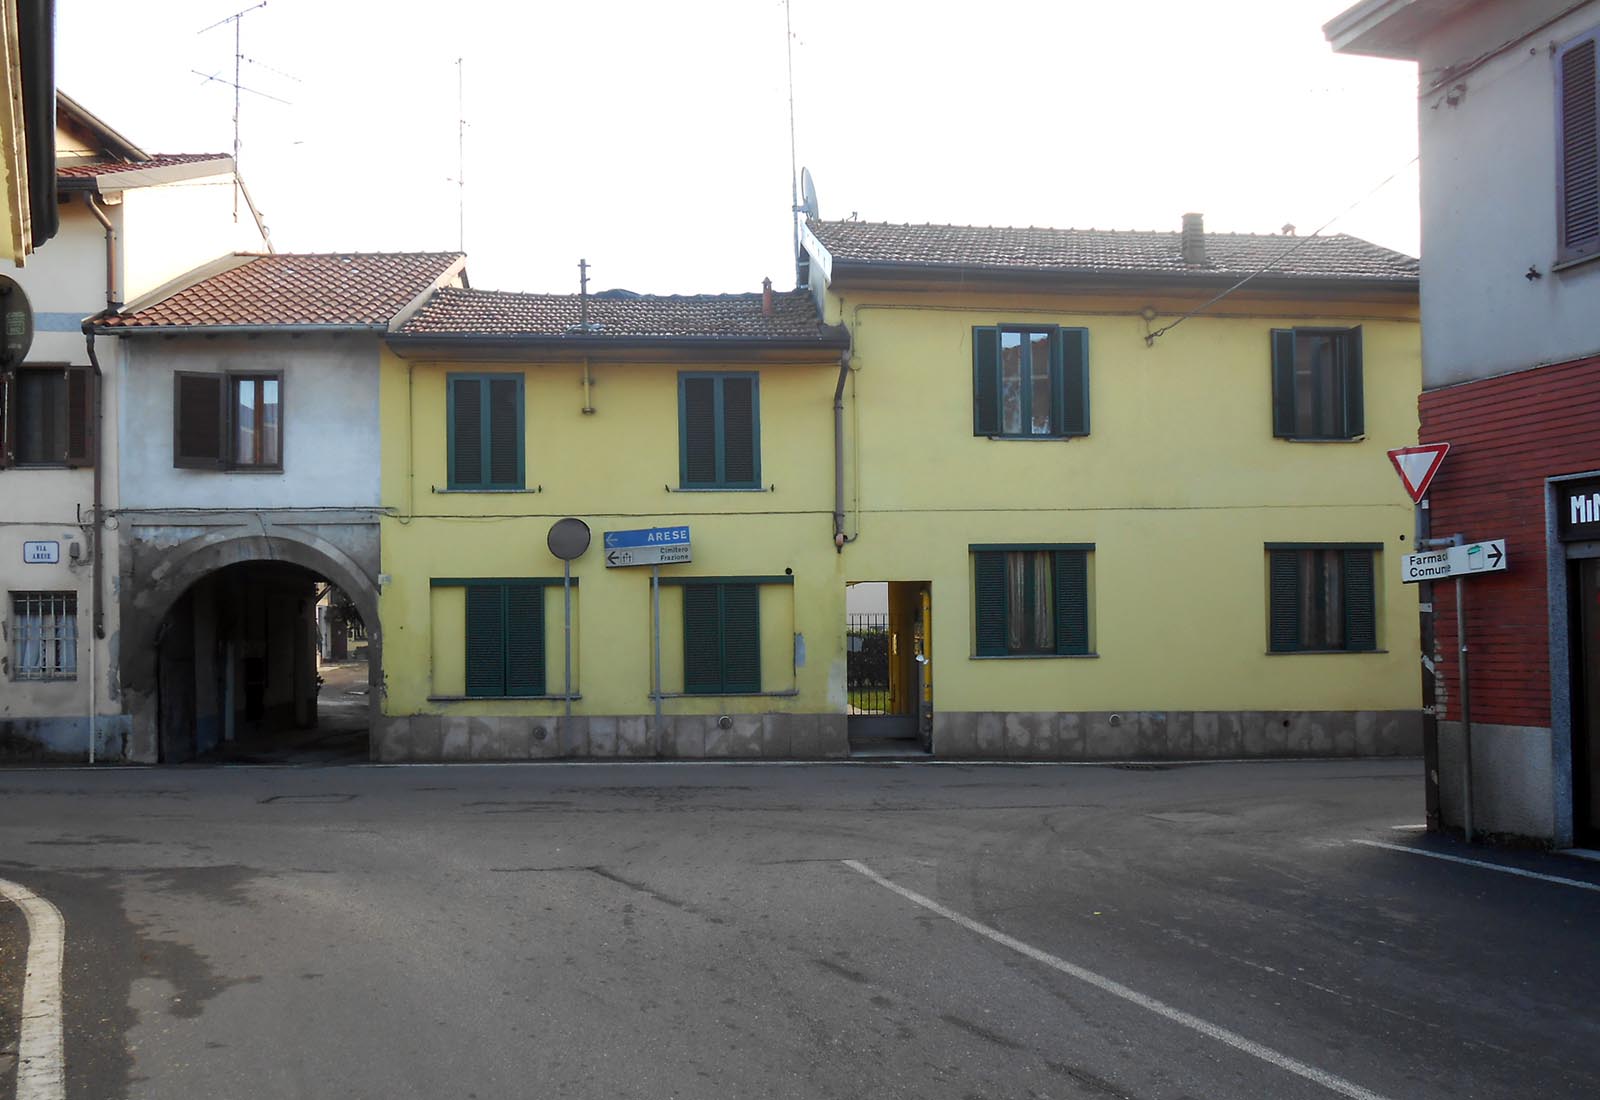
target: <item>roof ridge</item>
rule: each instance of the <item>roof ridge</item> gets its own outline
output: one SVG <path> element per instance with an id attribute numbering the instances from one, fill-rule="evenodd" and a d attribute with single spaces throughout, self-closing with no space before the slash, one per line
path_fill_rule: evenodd
<path id="1" fill-rule="evenodd" d="M 705 292 L 664 294 L 648 292 L 633 292 L 636 297 L 620 298 L 605 297 L 603 292 L 592 293 L 588 295 L 590 301 L 622 302 L 707 299 L 716 300 L 743 299 L 759 300 L 765 292 L 759 290 L 748 292 Z M 535 298 L 580 301 L 582 294 L 568 292 L 520 291 L 491 288 L 444 287 L 439 293 L 466 296 L 489 296 Z M 773 296 L 809 295 L 807 288 L 795 288 L 791 290 L 778 290 L 774 287 Z"/>
<path id="2" fill-rule="evenodd" d="M 951 229 L 987 232 L 1028 232 L 1110 234 L 1181 238 L 1181 229 L 1166 230 L 1156 229 L 1115 229 L 1092 227 L 1063 226 L 979 225 L 971 223 L 880 221 L 832 219 L 817 219 L 818 224 L 845 226 L 850 225 L 899 229 Z M 1355 240 L 1380 248 L 1385 247 L 1347 233 L 1319 233 L 1298 237 L 1277 233 L 1206 229 L 1206 238 L 1233 237 L 1256 239 L 1306 240 L 1311 239 L 1344 239 Z"/>

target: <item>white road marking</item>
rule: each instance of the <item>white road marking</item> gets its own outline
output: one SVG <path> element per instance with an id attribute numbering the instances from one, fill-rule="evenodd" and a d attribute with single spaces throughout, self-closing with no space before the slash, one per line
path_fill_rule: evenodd
<path id="1" fill-rule="evenodd" d="M 61 1001 L 61 976 L 64 946 L 64 921 L 53 903 L 22 886 L 0 878 L 0 896 L 16 905 L 24 914 L 28 930 L 16 1080 L 16 1100 L 64 1100 L 64 1058 Z"/>
<path id="2" fill-rule="evenodd" d="M 857 860 L 844 860 L 845 865 L 900 896 L 968 930 L 1015 951 L 1037 962 L 1286 1071 L 1354 1100 L 1385 1100 L 1381 1096 L 1333 1074 L 1302 1062 L 1139 992 L 1118 982 L 1041 950 L 943 906 L 935 901 L 889 880 Z"/>
<path id="3" fill-rule="evenodd" d="M 1600 884 L 1535 872 L 1513 867 L 1401 845 L 1369 840 L 1356 839 L 1351 843 L 1400 852 L 1487 869 L 1511 875 L 1533 879 L 1600 893 Z"/>

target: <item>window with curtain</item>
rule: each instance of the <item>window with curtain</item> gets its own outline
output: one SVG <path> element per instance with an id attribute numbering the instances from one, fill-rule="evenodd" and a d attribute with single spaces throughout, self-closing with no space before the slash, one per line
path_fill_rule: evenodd
<path id="1" fill-rule="evenodd" d="M 1002 325 L 973 328 L 974 380 L 974 434 L 994 438 L 1059 438 L 1084 435 L 1089 433 L 1088 330 L 1047 325 L 1034 327 Z"/>
<path id="2" fill-rule="evenodd" d="M 1368 546 L 1269 546 L 1269 649 L 1273 652 L 1371 651 L 1377 649 L 1375 550 Z"/>
<path id="3" fill-rule="evenodd" d="M 18 592 L 12 594 L 12 674 L 14 680 L 69 680 L 77 678 L 77 621 L 76 594 L 69 592 Z"/>
<path id="4" fill-rule="evenodd" d="M 1065 656 L 1090 654 L 1089 624 L 1088 561 L 1092 548 L 1085 546 L 972 547 L 977 657 Z"/>

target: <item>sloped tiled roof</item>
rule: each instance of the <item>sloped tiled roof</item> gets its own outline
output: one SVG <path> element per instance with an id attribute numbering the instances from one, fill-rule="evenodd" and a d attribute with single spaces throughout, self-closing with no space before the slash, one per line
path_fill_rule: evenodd
<path id="1" fill-rule="evenodd" d="M 843 341 L 842 330 L 822 324 L 811 296 L 806 291 L 774 292 L 772 315 L 762 315 L 762 294 L 649 295 L 590 295 L 588 303 L 589 332 L 582 332 L 580 298 L 575 295 L 503 292 L 444 287 L 399 330 L 402 336 L 482 336 L 544 338 L 782 341 L 815 341 L 824 345 Z"/>
<path id="2" fill-rule="evenodd" d="M 230 155 L 217 153 L 199 154 L 157 154 L 144 161 L 117 161 L 59 166 L 57 170 L 58 178 L 65 179 L 95 178 L 125 172 L 147 170 L 212 161 L 226 162 L 231 161 Z"/>
<path id="3" fill-rule="evenodd" d="M 440 280 L 464 256 L 459 253 L 330 253 L 326 254 L 238 254 L 239 264 L 178 290 L 137 311 L 96 319 L 97 327 L 112 330 L 303 326 L 384 329 L 398 313 Z"/>
<path id="4" fill-rule="evenodd" d="M 1202 266 L 1184 263 L 1179 232 L 1166 232 L 926 225 L 814 220 L 806 224 L 838 265 L 943 267 L 1080 275 L 1242 277 L 1265 268 L 1269 277 L 1332 280 L 1416 281 L 1420 270 L 1417 259 L 1345 234 L 1300 238 L 1273 235 L 1207 232 L 1204 236 L 1207 262 Z"/>

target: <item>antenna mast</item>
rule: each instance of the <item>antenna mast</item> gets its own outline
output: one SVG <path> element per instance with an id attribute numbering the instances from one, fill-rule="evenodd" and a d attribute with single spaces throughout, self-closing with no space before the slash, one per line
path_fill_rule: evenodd
<path id="1" fill-rule="evenodd" d="M 266 6 L 267 0 L 262 1 L 201 29 L 200 34 L 230 22 L 234 23 L 235 35 L 234 64 L 234 78 L 232 85 L 234 92 L 233 131 L 233 162 L 234 173 L 233 221 L 238 222 L 240 190 L 239 161 L 240 153 L 240 113 L 242 64 L 245 60 L 242 50 L 242 20 L 244 15 Z"/>
<path id="2" fill-rule="evenodd" d="M 786 50 L 788 81 L 788 98 L 791 144 L 791 201 L 793 232 L 793 254 L 797 260 L 800 254 L 799 231 L 800 209 L 798 191 L 798 177 L 796 143 L 794 84 L 792 58 L 793 37 L 790 14 L 790 0 L 784 0 L 786 37 Z"/>
<path id="3" fill-rule="evenodd" d="M 466 124 L 464 113 L 464 59 L 458 57 L 456 64 L 458 68 L 458 172 L 456 181 L 458 185 L 458 251 L 465 252 L 464 235 L 464 135 Z"/>

